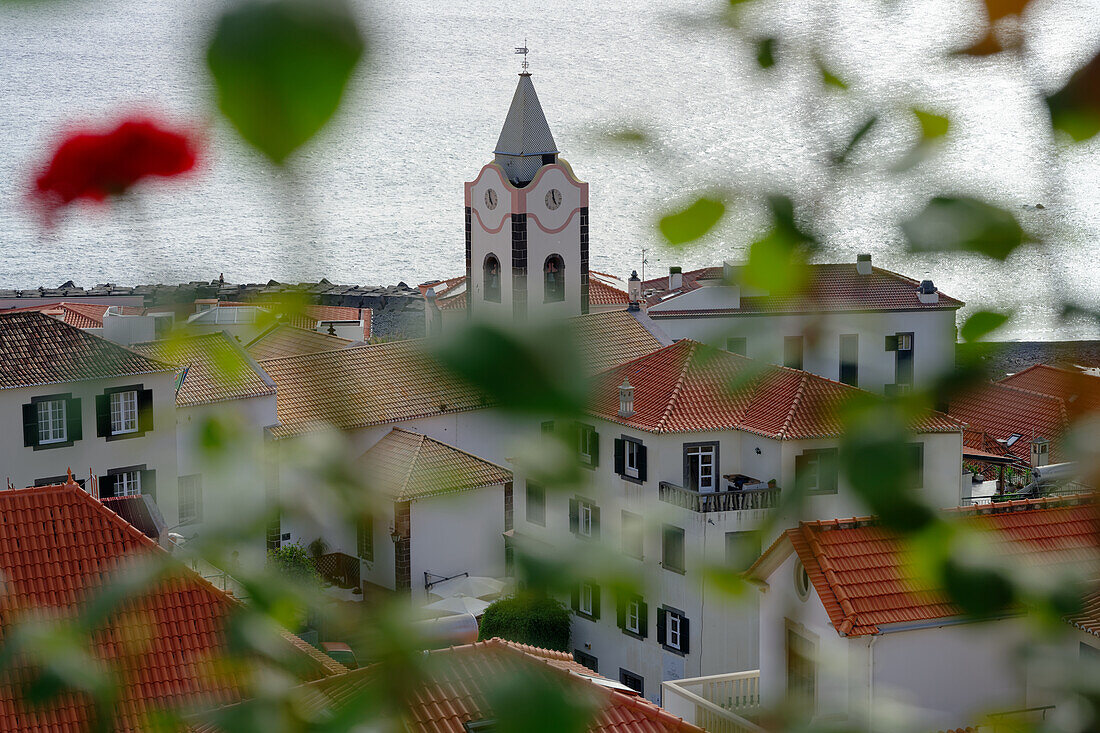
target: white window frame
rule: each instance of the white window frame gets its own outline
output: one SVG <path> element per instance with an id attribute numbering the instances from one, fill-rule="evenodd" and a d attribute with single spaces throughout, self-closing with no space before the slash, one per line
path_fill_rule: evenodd
<path id="1" fill-rule="evenodd" d="M 179 519 L 181 525 L 202 522 L 202 496 L 201 473 L 187 476 L 181 476 L 178 481 L 179 489 Z"/>
<path id="2" fill-rule="evenodd" d="M 636 634 L 640 634 L 640 602 L 637 598 L 628 602 L 625 615 L 625 627 L 627 631 Z"/>
<path id="3" fill-rule="evenodd" d="M 631 440 L 624 440 L 624 471 L 626 476 L 633 478 L 639 478 L 639 452 L 640 444 Z"/>
<path id="4" fill-rule="evenodd" d="M 65 442 L 67 438 L 67 415 L 66 400 L 61 399 L 39 401 L 37 405 L 38 445 L 44 445 Z"/>
<path id="5" fill-rule="evenodd" d="M 911 333 L 897 333 L 898 343 L 898 351 L 912 351 L 912 339 L 913 337 Z"/>
<path id="6" fill-rule="evenodd" d="M 587 616 L 593 616 L 594 590 L 593 586 L 589 583 L 581 583 L 578 604 L 578 608 L 579 612 Z"/>
<path id="7" fill-rule="evenodd" d="M 592 465 L 594 461 L 594 457 L 592 451 L 592 443 L 590 436 L 595 433 L 595 427 L 583 424 L 579 424 L 578 429 L 578 453 L 581 461 L 588 465 Z"/>
<path id="8" fill-rule="evenodd" d="M 699 470 L 698 474 L 698 492 L 712 492 L 716 490 L 715 474 L 716 470 L 715 464 L 717 451 L 715 445 L 702 445 L 698 446 L 688 446 L 687 451 L 688 458 L 697 457 Z M 708 481 L 703 481 L 706 473 Z M 704 458 L 709 459 L 705 465 Z"/>
<path id="9" fill-rule="evenodd" d="M 111 435 L 118 435 L 138 432 L 139 427 L 138 414 L 138 392 L 133 390 L 114 392 L 110 394 L 110 415 Z"/>
<path id="10" fill-rule="evenodd" d="M 679 614 L 671 611 L 666 611 L 666 645 L 678 651 L 681 649 L 681 618 Z"/>
<path id="11" fill-rule="evenodd" d="M 122 471 L 116 474 L 115 485 L 115 495 L 120 497 L 125 496 L 141 496 L 141 470 L 130 470 L 128 471 Z"/>
<path id="12" fill-rule="evenodd" d="M 583 501 L 578 501 L 578 534 L 585 537 L 592 537 L 592 510 L 593 506 L 587 502 Z"/>

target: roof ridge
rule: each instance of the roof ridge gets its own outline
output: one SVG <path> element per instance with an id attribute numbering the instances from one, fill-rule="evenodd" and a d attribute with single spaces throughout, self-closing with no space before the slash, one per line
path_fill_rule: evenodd
<path id="1" fill-rule="evenodd" d="M 685 359 L 679 375 L 670 395 L 663 414 L 657 422 L 657 433 L 663 432 L 665 426 L 678 402 L 680 396 L 682 392 L 688 370 L 692 363 L 696 348 L 700 344 L 690 339 L 683 339 L 683 341 L 688 343 L 688 353 Z M 665 348 L 671 348 L 681 342 L 676 342 L 671 346 Z"/>
<path id="2" fill-rule="evenodd" d="M 811 532 L 809 523 L 801 522 L 799 526 L 799 530 L 808 546 L 819 573 L 840 609 L 843 615 L 843 621 L 836 628 L 838 632 L 846 636 L 854 628 L 859 625 L 858 616 L 851 599 L 840 585 L 836 581 L 836 574 L 828 560 L 820 543 L 816 536 Z M 831 520 L 838 524 L 840 520 Z"/>
<path id="3" fill-rule="evenodd" d="M 417 437 L 417 442 L 404 476 L 399 485 L 397 496 L 403 496 L 408 488 L 410 481 L 420 457 L 424 442 L 425 435 L 405 430 L 400 431 Z M 392 430 L 400 430 L 400 428 L 396 427 Z"/>
<path id="4" fill-rule="evenodd" d="M 438 439 L 426 434 L 421 434 L 395 426 L 395 429 L 423 436 L 426 440 L 453 451 L 461 453 L 474 459 L 477 461 L 511 473 L 511 470 L 494 462 L 490 461 L 468 451 Z"/>
<path id="5" fill-rule="evenodd" d="M 424 340 L 425 339 L 407 339 L 370 344 L 366 343 L 356 346 L 348 346 L 343 348 L 303 354 L 295 354 L 258 360 L 258 363 L 299 360 L 305 361 L 315 357 L 327 356 L 331 354 L 353 352 L 363 349 L 376 349 L 381 350 L 388 347 L 394 347 Z M 320 334 L 326 336 L 330 334 Z"/>
<path id="6" fill-rule="evenodd" d="M 802 375 L 800 381 L 790 407 L 782 425 L 776 434 L 782 439 L 787 433 L 789 428 L 800 405 L 802 397 L 805 392 L 808 381 L 806 373 Z"/>

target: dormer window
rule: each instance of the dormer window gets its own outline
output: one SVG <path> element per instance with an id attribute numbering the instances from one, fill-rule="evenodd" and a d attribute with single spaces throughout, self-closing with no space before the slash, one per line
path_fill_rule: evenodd
<path id="1" fill-rule="evenodd" d="M 489 254 L 485 259 L 483 268 L 484 294 L 484 300 L 492 302 L 501 302 L 500 263 L 495 255 Z"/>
<path id="2" fill-rule="evenodd" d="M 565 300 L 565 283 L 564 279 L 565 269 L 564 262 L 561 256 L 555 254 L 547 258 L 544 264 L 544 302 L 559 302 Z"/>

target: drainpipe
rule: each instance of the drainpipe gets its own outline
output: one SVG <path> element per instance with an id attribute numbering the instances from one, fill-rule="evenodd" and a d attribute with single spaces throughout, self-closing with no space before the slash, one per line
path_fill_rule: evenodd
<path id="1" fill-rule="evenodd" d="M 878 634 L 871 635 L 868 643 L 869 669 L 867 718 L 868 729 L 872 729 L 873 725 L 874 691 L 874 675 L 875 671 L 874 658 L 874 646 L 879 636 Z"/>

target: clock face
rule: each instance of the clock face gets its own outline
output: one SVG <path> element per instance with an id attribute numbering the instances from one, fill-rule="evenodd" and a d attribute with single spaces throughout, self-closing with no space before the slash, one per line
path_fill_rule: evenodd
<path id="1" fill-rule="evenodd" d="M 494 189 L 491 188 L 485 191 L 485 204 L 488 209 L 492 210 L 496 208 L 498 201 L 498 195 Z"/>
<path id="2" fill-rule="evenodd" d="M 551 189 L 547 194 L 545 198 L 545 203 L 548 209 L 555 210 L 559 208 L 562 202 L 562 195 L 560 191 L 556 189 Z"/>

